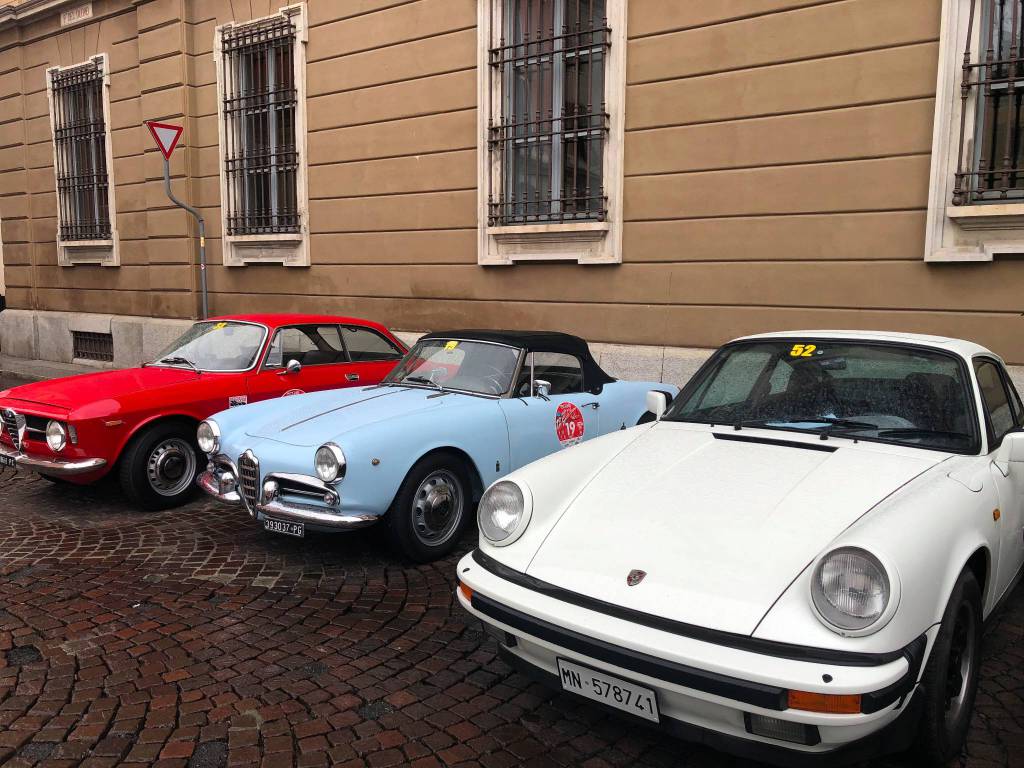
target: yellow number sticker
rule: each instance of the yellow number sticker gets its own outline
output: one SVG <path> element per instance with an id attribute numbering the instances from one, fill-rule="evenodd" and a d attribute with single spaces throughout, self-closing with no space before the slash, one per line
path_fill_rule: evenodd
<path id="1" fill-rule="evenodd" d="M 213 330 L 220 330 L 226 327 L 227 323 L 225 322 L 219 322 L 213 326 Z"/>
<path id="2" fill-rule="evenodd" d="M 448 341 L 445 346 L 445 350 L 449 352 L 454 351 L 458 347 L 459 341 Z"/>
<path id="3" fill-rule="evenodd" d="M 795 344 L 790 351 L 790 357 L 811 357 L 817 349 L 817 346 L 813 344 Z"/>

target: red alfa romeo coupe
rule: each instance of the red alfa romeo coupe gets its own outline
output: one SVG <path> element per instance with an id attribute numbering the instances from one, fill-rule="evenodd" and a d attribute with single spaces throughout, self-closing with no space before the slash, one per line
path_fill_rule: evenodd
<path id="1" fill-rule="evenodd" d="M 203 419 L 226 408 L 292 394 L 379 382 L 406 352 L 405 346 L 383 326 L 363 319 L 323 315 L 267 314 L 218 317 L 197 323 L 153 361 L 137 368 L 99 372 L 20 386 L 0 392 L 0 465 L 35 471 L 46 478 L 83 485 L 93 483 L 115 471 L 128 498 L 149 511 L 183 504 L 193 490 L 202 455 L 196 444 L 196 427 Z"/>

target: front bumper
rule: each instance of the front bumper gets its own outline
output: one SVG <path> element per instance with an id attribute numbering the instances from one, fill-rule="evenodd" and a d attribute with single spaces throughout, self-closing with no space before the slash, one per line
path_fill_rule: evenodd
<path id="1" fill-rule="evenodd" d="M 103 469 L 107 463 L 106 459 L 96 458 L 87 458 L 71 460 L 52 459 L 36 457 L 23 453 L 5 445 L 0 445 L 0 456 L 15 460 L 17 467 L 56 477 L 71 477 L 88 474 Z"/>
<path id="2" fill-rule="evenodd" d="M 740 755 L 785 765 L 824 761 L 827 765 L 902 750 L 916 727 L 916 706 L 910 707 L 928 639 L 924 635 L 902 652 L 878 658 L 830 658 L 830 653 L 809 648 L 804 655 L 785 645 L 777 657 L 766 646 L 755 650 L 729 646 L 644 625 L 554 597 L 555 590 L 533 589 L 505 578 L 487 566 L 487 558 L 469 554 L 458 565 L 458 577 L 472 592 L 471 601 L 459 590 L 459 603 L 497 634 L 502 651 L 511 662 L 560 687 L 557 662 L 559 658 L 604 671 L 613 676 L 653 689 L 657 695 L 662 727 L 677 734 Z M 855 714 L 823 714 L 787 708 L 789 690 L 831 694 L 862 694 L 862 712 Z M 750 721 L 758 716 L 799 725 L 810 737 L 801 743 L 756 735 Z"/>

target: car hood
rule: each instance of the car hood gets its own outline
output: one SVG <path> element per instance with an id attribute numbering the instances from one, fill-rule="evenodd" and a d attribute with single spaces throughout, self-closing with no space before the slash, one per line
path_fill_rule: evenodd
<path id="1" fill-rule="evenodd" d="M 441 393 L 433 389 L 404 387 L 380 387 L 374 386 L 295 396 L 281 401 L 283 407 L 274 409 L 261 418 L 249 419 L 244 428 L 249 437 L 269 439 L 298 447 L 319 446 L 367 424 L 432 409 L 439 409 L 472 397 L 453 393 Z"/>
<path id="2" fill-rule="evenodd" d="M 129 369 L 105 371 L 25 384 L 0 393 L 3 397 L 28 403 L 71 410 L 98 400 L 108 400 L 131 394 L 159 389 L 178 384 L 195 381 L 198 375 L 192 370 L 164 367 L 139 367 Z"/>
<path id="3" fill-rule="evenodd" d="M 758 442 L 743 441 L 754 434 L 701 432 L 680 424 L 661 423 L 616 455 L 575 497 L 538 549 L 526 571 L 532 576 L 567 589 L 647 613 L 732 633 L 753 634 L 761 619 L 788 586 L 836 536 L 891 493 L 945 458 L 944 454 L 832 439 L 827 445 L 815 439 L 798 448 L 778 441 L 802 442 L 793 434 L 757 432 Z M 647 573 L 637 586 L 627 586 L 627 575 L 636 568 Z"/>

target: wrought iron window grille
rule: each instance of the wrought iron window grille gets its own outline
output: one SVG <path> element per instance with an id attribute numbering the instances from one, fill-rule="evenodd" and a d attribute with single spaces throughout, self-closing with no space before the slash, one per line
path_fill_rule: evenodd
<path id="1" fill-rule="evenodd" d="M 95 332 L 72 331 L 73 351 L 73 358 L 105 362 L 112 362 L 114 358 L 113 351 L 113 341 L 112 334 Z"/>
<path id="2" fill-rule="evenodd" d="M 225 142 L 226 222 L 228 235 L 250 235 L 300 233 L 301 227 L 297 183 L 300 159 L 296 139 L 296 116 L 298 96 L 295 80 L 296 27 L 286 14 L 252 23 L 224 28 L 221 39 L 223 62 L 223 113 Z"/>
<path id="3" fill-rule="evenodd" d="M 955 206 L 991 202 L 1024 201 L 1024 136 L 1021 129 L 1024 94 L 1024 0 L 970 0 L 967 40 L 962 67 L 961 90 L 961 116 L 957 166 L 952 202 Z M 975 108 L 970 108 L 973 97 Z"/>
<path id="4" fill-rule="evenodd" d="M 500 183 L 491 187 L 488 203 L 489 226 L 605 221 L 608 211 L 603 175 L 605 144 L 610 131 L 610 118 L 605 97 L 604 78 L 611 38 L 603 0 L 504 0 L 504 23 L 499 45 L 487 53 L 492 76 L 501 90 L 501 118 L 488 120 L 488 144 L 493 168 L 500 169 Z"/>
<path id="5" fill-rule="evenodd" d="M 109 207 L 109 188 L 107 148 L 107 129 L 104 113 L 104 73 L 101 59 L 95 59 L 82 65 L 62 70 L 51 70 L 49 74 L 52 100 L 56 182 L 59 217 L 58 235 L 61 241 L 103 241 L 112 239 L 111 213 Z"/>

